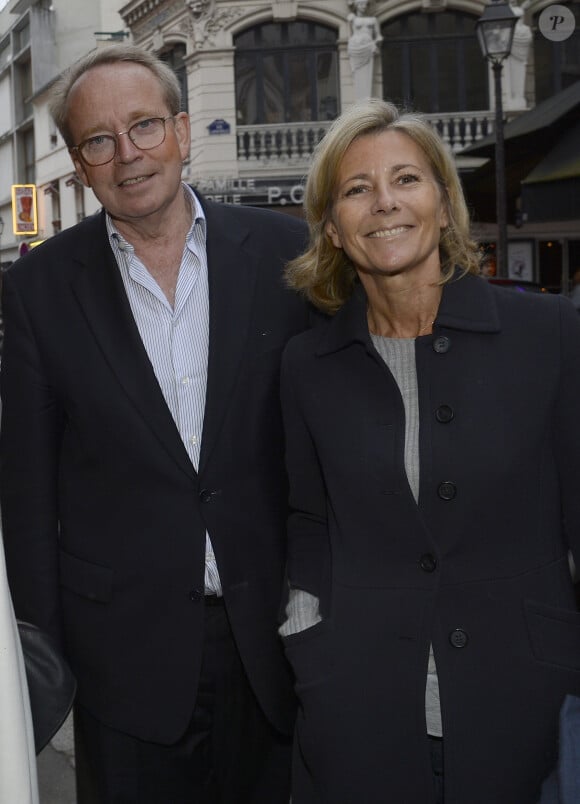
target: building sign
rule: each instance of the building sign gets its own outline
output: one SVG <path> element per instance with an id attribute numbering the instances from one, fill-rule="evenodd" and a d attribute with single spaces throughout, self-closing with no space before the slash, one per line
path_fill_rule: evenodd
<path id="1" fill-rule="evenodd" d="M 208 127 L 209 135 L 229 134 L 231 129 L 229 123 L 222 119 L 215 119 Z"/>
<path id="2" fill-rule="evenodd" d="M 301 205 L 304 197 L 304 186 L 300 178 L 287 178 L 267 179 L 222 177 L 201 179 L 196 183 L 196 187 L 204 196 L 210 200 L 235 204 L 258 206 L 274 206 Z"/>
<path id="3" fill-rule="evenodd" d="M 13 233 L 16 235 L 36 235 L 38 230 L 37 220 L 36 185 L 29 184 L 27 185 L 12 185 L 12 199 Z"/>
<path id="4" fill-rule="evenodd" d="M 509 241 L 507 246 L 508 274 L 509 278 L 528 281 L 534 280 L 533 263 L 533 241 L 529 240 Z"/>

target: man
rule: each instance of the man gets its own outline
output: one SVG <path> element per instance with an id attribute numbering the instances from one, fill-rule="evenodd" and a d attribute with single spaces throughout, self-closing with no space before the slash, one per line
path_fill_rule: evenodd
<path id="1" fill-rule="evenodd" d="M 34 249 L 6 275 L 4 293 L 5 337 L 2 366 L 1 501 L 9 576 L 17 614 L 48 630 L 62 645 L 79 682 L 75 716 L 78 804 L 288 803 L 288 744 L 295 707 L 289 672 L 276 633 L 284 572 L 286 489 L 278 396 L 279 357 L 287 338 L 308 326 L 306 305 L 282 285 L 281 267 L 303 247 L 304 224 L 282 214 L 207 203 L 181 182 L 181 166 L 190 149 L 189 117 L 180 110 L 179 86 L 169 67 L 133 45 L 97 50 L 70 69 L 55 86 L 51 109 L 81 180 L 94 191 L 104 210 Z"/>

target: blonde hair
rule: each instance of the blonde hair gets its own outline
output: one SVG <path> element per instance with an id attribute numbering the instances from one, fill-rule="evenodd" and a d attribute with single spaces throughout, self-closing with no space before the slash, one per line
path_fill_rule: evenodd
<path id="1" fill-rule="evenodd" d="M 455 163 L 445 144 L 423 116 L 411 112 L 400 113 L 395 104 L 373 98 L 355 104 L 335 120 L 315 150 L 305 189 L 304 208 L 310 231 L 309 245 L 306 251 L 287 265 L 285 274 L 288 285 L 304 294 L 315 306 L 327 313 L 335 314 L 350 297 L 357 277 L 353 263 L 343 250 L 335 247 L 326 233 L 335 194 L 340 165 L 346 151 L 355 139 L 389 130 L 402 132 L 415 142 L 425 154 L 441 192 L 449 223 L 442 231 L 439 245 L 443 284 L 453 276 L 456 265 L 465 273 L 479 273 L 480 256 L 475 242 L 471 239 L 469 214 Z"/>

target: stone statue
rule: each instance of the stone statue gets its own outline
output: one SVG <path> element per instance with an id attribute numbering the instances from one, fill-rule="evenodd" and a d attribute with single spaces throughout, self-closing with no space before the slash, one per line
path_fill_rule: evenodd
<path id="1" fill-rule="evenodd" d="M 526 0 L 521 7 L 512 3 L 512 10 L 518 18 L 515 29 L 511 53 L 506 61 L 505 78 L 505 99 L 504 104 L 507 110 L 515 110 L 527 108 L 525 96 L 525 83 L 529 52 L 533 36 L 531 29 L 524 21 L 524 12 L 530 0 Z"/>
<path id="2" fill-rule="evenodd" d="M 378 45 L 382 40 L 377 19 L 373 16 L 367 16 L 368 0 L 351 0 L 350 7 L 354 9 L 354 13 L 349 13 L 347 17 L 351 31 L 347 49 L 353 74 L 355 100 L 367 98 L 372 96 L 372 86 L 374 62 L 374 57 L 378 50 Z"/>

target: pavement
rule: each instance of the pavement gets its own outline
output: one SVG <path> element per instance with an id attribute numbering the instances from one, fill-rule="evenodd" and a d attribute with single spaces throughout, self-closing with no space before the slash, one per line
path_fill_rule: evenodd
<path id="1" fill-rule="evenodd" d="M 37 764 L 40 799 L 40 804 L 76 804 L 74 767 L 73 727 L 71 714 L 53 739 L 37 757 Z"/>

